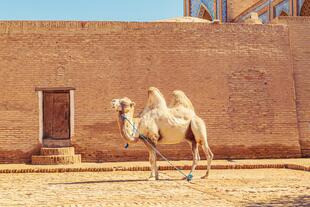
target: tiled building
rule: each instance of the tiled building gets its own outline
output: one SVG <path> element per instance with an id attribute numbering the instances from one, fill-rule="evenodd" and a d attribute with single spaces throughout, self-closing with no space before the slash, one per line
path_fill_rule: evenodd
<path id="1" fill-rule="evenodd" d="M 273 19 L 279 16 L 310 16 L 310 0 L 241 0 L 184 0 L 184 16 L 191 16 L 211 20 L 211 21 L 217 19 L 223 22 L 242 22 L 250 17 L 250 13 L 254 12 L 258 14 L 260 20 L 264 23 L 268 23 Z"/>

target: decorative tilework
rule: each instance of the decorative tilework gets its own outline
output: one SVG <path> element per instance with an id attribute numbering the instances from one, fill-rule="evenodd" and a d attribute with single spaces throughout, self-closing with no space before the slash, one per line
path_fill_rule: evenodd
<path id="1" fill-rule="evenodd" d="M 266 12 L 262 14 L 258 17 L 261 19 L 262 23 L 267 23 L 269 19 L 269 15 L 268 12 Z"/>
<path id="2" fill-rule="evenodd" d="M 272 0 L 268 0 L 270 1 L 267 1 L 263 4 L 262 5 L 255 8 L 239 18 L 242 20 L 243 20 L 247 19 L 250 15 L 251 12 L 257 12 L 268 6 L 272 3 Z M 267 19 L 268 21 L 268 17 L 267 15 Z"/>
<path id="3" fill-rule="evenodd" d="M 220 5 L 221 1 L 220 3 L 221 0 L 216 0 L 215 7 L 216 5 L 216 14 L 215 12 L 216 19 L 220 19 L 221 13 L 220 9 Z"/>
<path id="4" fill-rule="evenodd" d="M 274 15 L 275 17 L 280 16 L 281 12 L 283 11 L 287 13 L 289 16 L 290 12 L 290 7 L 289 5 L 290 1 L 288 0 L 284 0 L 284 1 L 275 6 L 275 10 L 274 13 L 275 11 Z"/>
<path id="5" fill-rule="evenodd" d="M 227 0 L 222 0 L 222 22 L 226 22 L 227 20 Z"/>
<path id="6" fill-rule="evenodd" d="M 184 16 L 190 16 L 190 14 L 188 14 L 189 2 L 188 0 L 185 0 L 185 5 L 183 6 L 185 6 L 184 10 L 185 12 L 184 11 Z"/>
<path id="7" fill-rule="evenodd" d="M 227 22 L 227 0 L 190 0 L 191 2 L 191 8 L 190 15 L 196 17 L 198 17 L 201 4 L 203 4 L 208 10 L 213 20 L 214 19 L 221 17 L 223 22 Z M 280 3 L 274 7 L 274 16 L 276 17 L 280 15 L 282 11 L 286 12 L 289 16 L 290 14 L 290 0 L 284 0 L 284 1 Z M 266 0 L 263 4 L 259 6 L 254 8 L 250 11 L 248 12 L 244 15 L 240 17 L 240 21 L 248 18 L 251 12 L 258 12 L 272 4 L 273 0 Z M 260 17 L 264 23 L 269 21 L 268 12 L 260 15 Z M 300 12 L 303 4 L 305 0 L 297 0 L 298 2 L 298 15 L 300 15 Z M 219 6 L 221 2 L 222 6 L 222 10 L 220 12 L 220 6 Z M 219 16 L 215 16 L 218 12 Z"/>
<path id="8" fill-rule="evenodd" d="M 298 15 L 300 15 L 301 9 L 304 2 L 304 0 L 298 0 Z"/>
<path id="9" fill-rule="evenodd" d="M 198 16 L 201 2 L 200 0 L 191 0 L 191 16 L 196 17 Z"/>
<path id="10" fill-rule="evenodd" d="M 199 13 L 201 3 L 202 3 L 206 6 L 209 11 L 212 18 L 213 20 L 215 17 L 214 4 L 214 0 L 191 0 L 191 16 L 197 17 Z"/>
<path id="11" fill-rule="evenodd" d="M 215 17 L 214 4 L 214 0 L 201 0 L 201 2 L 205 4 L 205 5 L 208 9 L 213 20 Z"/>

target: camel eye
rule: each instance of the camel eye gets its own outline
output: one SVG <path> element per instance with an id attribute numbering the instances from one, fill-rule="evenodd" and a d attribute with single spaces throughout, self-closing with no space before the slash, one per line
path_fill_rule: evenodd
<path id="1" fill-rule="evenodd" d="M 123 102 L 122 101 L 121 106 L 125 107 L 129 107 L 129 104 L 125 102 Z"/>

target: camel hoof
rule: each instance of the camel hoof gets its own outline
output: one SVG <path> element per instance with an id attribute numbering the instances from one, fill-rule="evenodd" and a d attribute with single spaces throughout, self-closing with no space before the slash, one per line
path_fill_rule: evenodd
<path id="1" fill-rule="evenodd" d="M 189 174 L 185 177 L 182 177 L 182 180 L 185 180 L 189 182 L 193 180 L 193 175 L 191 173 Z"/>
<path id="2" fill-rule="evenodd" d="M 208 175 L 205 175 L 200 178 L 202 179 L 207 179 L 208 177 Z"/>
<path id="3" fill-rule="evenodd" d="M 157 177 L 149 177 L 148 180 L 151 181 L 159 180 L 159 178 Z"/>
<path id="4" fill-rule="evenodd" d="M 181 180 L 184 180 L 189 181 L 189 182 L 193 180 L 193 176 L 191 174 L 186 177 L 182 177 Z"/>

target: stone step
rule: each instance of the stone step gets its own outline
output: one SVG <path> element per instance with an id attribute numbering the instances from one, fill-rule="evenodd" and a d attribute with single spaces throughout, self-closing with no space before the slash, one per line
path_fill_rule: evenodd
<path id="1" fill-rule="evenodd" d="M 60 140 L 48 138 L 44 138 L 43 141 L 43 147 L 49 148 L 53 148 L 70 147 L 71 145 L 71 140 L 69 139 Z"/>
<path id="2" fill-rule="evenodd" d="M 47 156 L 52 155 L 73 155 L 75 154 L 74 147 L 64 147 L 60 148 L 41 148 L 41 155 Z"/>
<path id="3" fill-rule="evenodd" d="M 81 163 L 81 155 L 79 154 L 75 155 L 37 155 L 33 155 L 32 158 L 32 164 L 39 165 L 48 165 L 67 164 L 72 164 Z"/>

